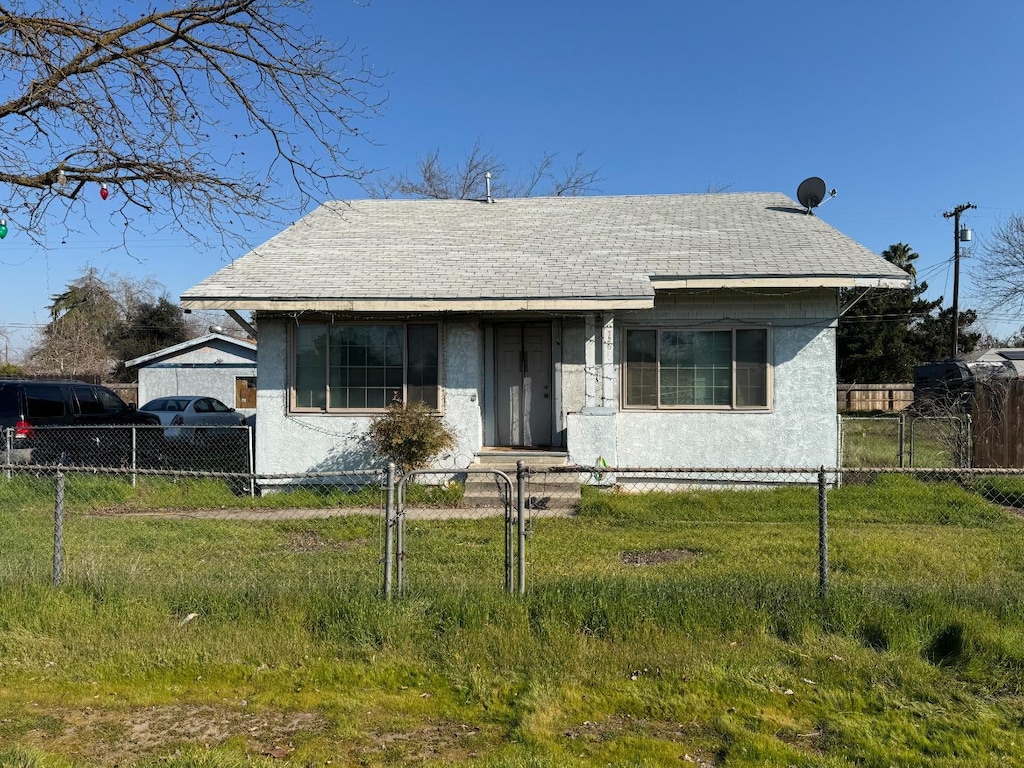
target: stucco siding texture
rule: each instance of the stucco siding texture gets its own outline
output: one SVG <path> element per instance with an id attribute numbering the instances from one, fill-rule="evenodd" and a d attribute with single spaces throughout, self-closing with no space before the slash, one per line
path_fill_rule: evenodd
<path id="1" fill-rule="evenodd" d="M 256 347 L 249 348 L 215 339 L 194 346 L 178 345 L 171 351 L 167 350 L 147 356 L 151 361 L 138 366 L 139 378 L 138 404 L 142 405 L 156 398 L 174 395 L 200 395 L 214 397 L 230 407 L 236 407 L 235 377 L 256 377 Z M 238 409 L 243 413 L 251 415 L 254 409 Z"/>
<path id="2" fill-rule="evenodd" d="M 578 408 L 568 415 L 568 447 L 571 461 L 590 464 L 599 456 L 622 467 L 799 467 L 834 466 L 837 459 L 838 438 L 834 397 L 836 342 L 835 338 L 836 292 L 819 289 L 784 295 L 735 291 L 681 292 L 659 295 L 658 306 L 650 312 L 616 312 L 616 361 L 622 360 L 623 331 L 630 326 L 692 327 L 709 328 L 736 325 L 765 325 L 770 328 L 772 375 L 771 410 L 751 412 L 686 410 L 646 411 L 621 409 L 619 403 L 601 403 L 619 410 L 615 415 L 614 441 L 608 438 L 608 413 Z"/>
<path id="3" fill-rule="evenodd" d="M 328 203 L 181 295 L 183 302 L 244 301 L 412 300 L 475 301 L 507 299 L 653 299 L 652 278 L 802 276 L 865 276 L 906 280 L 906 274 L 813 215 L 806 215 L 788 196 L 779 193 L 728 194 L 509 199 L 492 202 L 442 200 L 368 200 Z"/>
<path id="4" fill-rule="evenodd" d="M 213 397 L 230 407 L 236 407 L 236 377 L 253 377 L 257 375 L 255 366 L 252 362 L 241 365 L 211 368 L 167 367 L 144 369 L 139 371 L 139 404 L 142 405 L 156 398 L 178 395 L 199 395 Z M 254 409 L 244 409 L 238 408 L 239 412 L 249 415 L 254 413 Z"/>
<path id="5" fill-rule="evenodd" d="M 837 458 L 837 429 L 834 397 L 829 397 L 830 387 L 834 390 L 835 333 L 833 328 L 779 327 L 772 334 L 775 357 L 773 408 L 771 412 L 620 412 L 617 417 L 616 445 L 618 466 L 713 467 L 800 467 L 835 466 Z"/>
<path id="6" fill-rule="evenodd" d="M 256 472 L 267 474 L 279 474 L 359 470 L 382 465 L 383 461 L 374 456 L 365 435 L 373 417 L 368 415 L 309 413 L 290 413 L 288 406 L 289 393 L 287 351 L 288 321 L 269 317 L 260 319 L 258 361 L 259 373 L 255 449 Z M 439 464 L 446 466 L 468 466 L 483 443 L 478 391 L 481 379 L 482 353 L 478 323 L 474 320 L 448 323 L 443 324 L 444 340 L 444 411 L 443 420 L 456 436 L 456 448 L 440 459 Z"/>

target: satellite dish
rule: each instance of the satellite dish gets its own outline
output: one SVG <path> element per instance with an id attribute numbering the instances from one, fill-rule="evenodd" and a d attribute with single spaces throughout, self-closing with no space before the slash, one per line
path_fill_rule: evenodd
<path id="1" fill-rule="evenodd" d="M 811 177 L 802 181 L 797 190 L 797 198 L 800 204 L 805 208 L 808 213 L 823 202 L 827 193 L 827 188 L 824 180 L 818 177 Z"/>

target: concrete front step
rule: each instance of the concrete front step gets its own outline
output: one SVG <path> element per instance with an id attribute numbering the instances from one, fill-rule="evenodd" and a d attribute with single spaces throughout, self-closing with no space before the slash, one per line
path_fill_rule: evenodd
<path id="1" fill-rule="evenodd" d="M 526 484 L 530 497 L 529 509 L 539 513 L 548 512 L 559 514 L 571 513 L 578 505 L 580 494 L 578 477 L 574 474 L 546 473 L 542 470 L 565 465 L 569 455 L 563 451 L 527 449 L 485 449 L 476 455 L 472 468 L 504 472 L 512 482 L 512 501 L 515 505 L 517 463 L 521 460 L 526 468 L 540 470 L 539 474 L 531 475 Z M 463 506 L 473 508 L 501 507 L 505 493 L 503 480 L 487 473 L 471 472 L 466 475 Z"/>
<path id="2" fill-rule="evenodd" d="M 567 452 L 561 451 L 520 449 L 486 449 L 476 454 L 473 467 L 501 470 L 509 474 L 514 474 L 518 462 L 522 461 L 526 468 L 543 469 L 555 466 L 564 466 L 567 462 L 568 456 Z"/>
<path id="3" fill-rule="evenodd" d="M 580 485 L 575 475 L 542 475 L 543 481 L 534 476 L 527 481 L 526 490 L 529 495 L 529 507 L 534 510 L 556 510 L 566 512 L 576 509 L 580 498 Z M 483 473 L 471 473 L 467 475 L 462 505 L 468 507 L 501 507 L 508 491 L 503 482 L 494 476 Z M 515 504 L 516 480 L 513 474 L 512 479 L 512 503 Z"/>

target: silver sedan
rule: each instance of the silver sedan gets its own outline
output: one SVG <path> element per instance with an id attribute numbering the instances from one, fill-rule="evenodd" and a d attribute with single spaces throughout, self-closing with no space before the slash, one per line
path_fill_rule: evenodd
<path id="1" fill-rule="evenodd" d="M 164 436 L 167 440 L 183 440 L 191 443 L 208 436 L 212 428 L 244 426 L 247 417 L 215 398 L 204 396 L 177 395 L 153 399 L 138 409 L 156 415 L 165 427 Z"/>

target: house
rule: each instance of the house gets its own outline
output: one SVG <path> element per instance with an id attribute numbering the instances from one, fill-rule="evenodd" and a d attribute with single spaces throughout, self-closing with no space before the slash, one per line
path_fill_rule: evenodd
<path id="1" fill-rule="evenodd" d="M 213 397 L 248 415 L 254 414 L 256 407 L 256 366 L 257 348 L 254 342 L 215 332 L 204 335 L 125 362 L 127 368 L 138 368 L 138 401 L 141 406 L 155 398 L 176 395 L 204 395 Z"/>
<path id="2" fill-rule="evenodd" d="M 966 362 L 976 377 L 986 377 L 1002 379 L 1024 378 L 1024 348 L 1014 347 L 980 349 L 964 357 Z"/>
<path id="3" fill-rule="evenodd" d="M 259 327 L 256 463 L 259 473 L 292 473 L 364 467 L 372 460 L 363 436 L 369 421 L 396 396 L 429 402 L 456 434 L 459 447 L 438 466 L 466 466 L 491 452 L 524 449 L 561 453 L 573 464 L 678 467 L 812 467 L 837 464 L 836 329 L 843 288 L 908 287 L 908 275 L 778 193 L 508 199 L 491 202 L 443 200 L 368 200 L 326 203 L 273 238 L 182 294 L 183 308 L 253 311 Z"/>

